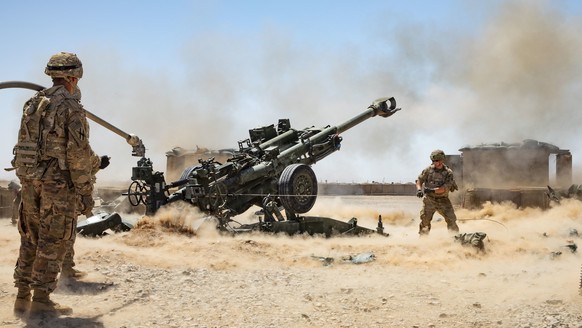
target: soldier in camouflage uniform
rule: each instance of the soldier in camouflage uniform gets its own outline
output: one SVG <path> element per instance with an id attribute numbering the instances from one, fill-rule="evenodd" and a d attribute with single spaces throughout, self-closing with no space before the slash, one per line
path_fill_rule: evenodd
<path id="1" fill-rule="evenodd" d="M 72 313 L 72 308 L 56 304 L 49 297 L 56 287 L 57 279 L 63 260 L 65 242 L 71 239 L 76 232 L 77 214 L 76 197 L 82 197 L 80 213 L 90 213 L 93 206 L 91 172 L 92 164 L 101 160 L 92 150 L 89 143 L 89 128 L 84 109 L 75 93 L 77 84 L 83 73 L 82 63 L 75 54 L 62 52 L 51 56 L 44 72 L 52 78 L 53 86 L 39 92 L 25 103 L 17 143 L 14 149 L 15 156 L 12 163 L 22 186 L 22 205 L 18 227 L 21 237 L 19 255 L 14 273 L 15 285 L 18 289 L 14 309 L 15 315 L 24 315 L 29 308 L 31 315 L 41 314 L 56 315 Z"/>
<path id="2" fill-rule="evenodd" d="M 458 232 L 459 229 L 456 223 L 456 216 L 451 202 L 448 196 L 449 192 L 457 189 L 452 170 L 444 164 L 445 156 L 443 150 L 436 150 L 431 153 L 430 158 L 433 164 L 423 170 L 416 181 L 417 197 L 423 198 L 423 207 L 420 213 L 420 219 L 419 234 L 424 235 L 429 234 L 431 227 L 431 223 L 434 213 L 437 212 L 443 216 L 447 224 L 448 230 L 452 232 Z"/>

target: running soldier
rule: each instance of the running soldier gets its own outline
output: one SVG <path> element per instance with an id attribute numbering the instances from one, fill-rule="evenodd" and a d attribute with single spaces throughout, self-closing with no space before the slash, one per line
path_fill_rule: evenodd
<path id="1" fill-rule="evenodd" d="M 450 191 L 458 189 L 454 179 L 452 170 L 444 164 L 445 154 L 442 150 L 436 150 L 431 153 L 430 158 L 433 164 L 423 170 L 416 181 L 417 197 L 423 198 L 423 207 L 420 213 L 420 218 L 419 235 L 427 235 L 431 229 L 431 223 L 434 213 L 437 212 L 443 216 L 447 224 L 448 230 L 452 232 L 458 232 L 459 229 L 456 223 L 456 216 L 451 202 L 448 196 Z"/>

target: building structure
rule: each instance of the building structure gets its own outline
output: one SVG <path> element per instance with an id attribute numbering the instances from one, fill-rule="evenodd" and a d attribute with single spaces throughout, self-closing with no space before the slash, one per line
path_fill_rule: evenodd
<path id="1" fill-rule="evenodd" d="M 505 143 L 483 144 L 475 146 L 466 146 L 460 149 L 462 155 L 451 155 L 447 157 L 447 163 L 453 170 L 461 191 L 461 202 L 464 208 L 473 208 L 478 207 L 487 201 L 496 202 L 510 201 L 521 207 L 536 207 L 545 208 L 549 207 L 549 199 L 547 195 L 547 188 L 550 184 L 557 188 L 568 188 L 572 182 L 572 156 L 569 150 L 563 149 L 551 144 L 530 139 L 527 139 L 520 143 Z"/>

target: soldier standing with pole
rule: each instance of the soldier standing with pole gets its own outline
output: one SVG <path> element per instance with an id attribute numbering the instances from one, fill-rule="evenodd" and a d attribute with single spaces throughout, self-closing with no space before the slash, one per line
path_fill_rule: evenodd
<path id="1" fill-rule="evenodd" d="M 30 309 L 30 315 L 45 314 L 55 316 L 72 313 L 72 308 L 57 304 L 49 298 L 56 287 L 58 275 L 63 261 L 65 242 L 71 239 L 76 232 L 77 214 L 77 197 L 82 198 L 79 211 L 84 214 L 90 213 L 94 204 L 92 196 L 93 186 L 91 172 L 94 163 L 101 162 L 101 158 L 94 154 L 89 143 L 89 128 L 85 112 L 76 93 L 78 80 L 83 76 L 82 63 L 74 53 L 59 52 L 51 57 L 44 72 L 52 78 L 53 86 L 39 92 L 25 103 L 12 164 L 22 185 L 22 209 L 18 227 L 21 237 L 19 255 L 14 273 L 15 285 L 18 289 L 14 310 L 15 315 L 23 315 Z"/>

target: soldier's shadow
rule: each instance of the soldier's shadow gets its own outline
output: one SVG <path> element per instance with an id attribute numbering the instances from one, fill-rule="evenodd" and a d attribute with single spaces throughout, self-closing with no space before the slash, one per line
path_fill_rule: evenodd
<path id="1" fill-rule="evenodd" d="M 85 328 L 100 328 L 105 327 L 103 323 L 98 320 L 102 315 L 98 315 L 91 318 L 75 317 L 45 317 L 41 316 L 35 317 L 28 317 L 24 319 L 26 328 L 55 327 L 69 327 L 74 328 L 78 327 Z M 60 279 L 54 294 L 61 294 L 94 295 L 105 292 L 114 287 L 114 282 L 91 282 L 68 279 Z"/>
<path id="2" fill-rule="evenodd" d="M 98 320 L 106 314 L 113 313 L 138 301 L 138 299 L 133 299 L 107 311 L 106 313 L 101 313 L 89 318 L 75 317 L 27 317 L 21 319 L 27 324 L 23 327 L 30 328 L 58 327 L 83 328 L 103 328 L 106 326 Z M 96 283 L 88 283 L 92 285 Z"/>

